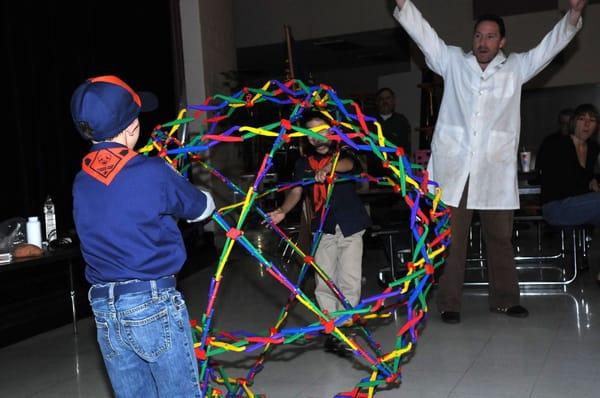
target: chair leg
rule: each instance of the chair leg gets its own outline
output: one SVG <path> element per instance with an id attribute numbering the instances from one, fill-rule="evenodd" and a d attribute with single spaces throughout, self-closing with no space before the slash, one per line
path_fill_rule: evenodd
<path id="1" fill-rule="evenodd" d="M 480 222 L 479 227 L 479 231 L 478 235 L 479 239 L 479 258 L 482 259 L 483 259 L 484 254 L 483 253 L 483 238 L 482 225 Z M 482 268 L 484 266 L 482 262 L 481 264 Z"/>
<path id="2" fill-rule="evenodd" d="M 537 234 L 538 252 L 541 253 L 542 251 L 542 222 L 537 221 Z"/>
<path id="3" fill-rule="evenodd" d="M 578 232 L 576 228 L 574 228 L 573 227 L 571 236 L 573 245 L 572 244 L 573 256 L 573 276 L 572 281 L 576 278 L 579 268 L 578 256 L 577 247 L 577 238 Z"/>
<path id="4" fill-rule="evenodd" d="M 389 233 L 389 247 L 390 265 L 392 280 L 396 280 L 395 261 L 395 255 L 393 244 L 393 235 Z"/>
<path id="5" fill-rule="evenodd" d="M 585 226 L 581 226 L 583 227 L 577 228 L 578 248 L 580 249 L 579 253 L 581 253 L 581 257 L 579 263 L 579 270 L 585 269 L 587 262 L 588 253 L 587 240 L 587 231 Z"/>
<path id="6" fill-rule="evenodd" d="M 581 229 L 581 242 L 583 258 L 583 262 L 587 263 L 588 259 L 588 255 L 587 234 L 587 229 L 584 225 Z M 584 264 L 581 265 L 585 266 Z"/>
<path id="7" fill-rule="evenodd" d="M 469 245 L 472 249 L 473 245 L 473 229 L 472 225 L 470 226 L 469 227 Z"/>
<path id="8" fill-rule="evenodd" d="M 560 228 L 560 249 L 558 253 L 549 255 L 540 253 L 539 257 L 533 256 L 515 256 L 514 261 L 526 260 L 529 261 L 557 261 L 561 262 L 561 266 L 556 265 L 551 267 L 547 266 L 540 268 L 540 281 L 519 281 L 519 285 L 543 286 L 560 285 L 565 286 L 573 282 L 576 278 L 580 269 L 581 258 L 582 252 L 579 248 L 580 232 L 575 228 L 570 228 L 570 231 L 565 228 Z M 542 268 L 549 269 L 558 270 L 561 276 L 556 280 L 544 280 L 542 272 Z M 464 285 L 471 286 L 486 286 L 489 282 L 465 282 Z M 542 236 L 541 221 L 537 232 Z M 538 250 L 543 250 L 540 240 L 538 242 Z M 517 266 L 517 270 L 523 267 Z"/>

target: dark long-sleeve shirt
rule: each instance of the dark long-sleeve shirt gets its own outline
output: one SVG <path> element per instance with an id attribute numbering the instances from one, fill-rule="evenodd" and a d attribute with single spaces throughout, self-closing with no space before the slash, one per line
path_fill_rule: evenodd
<path id="1" fill-rule="evenodd" d="M 595 142 L 588 140 L 586 167 L 581 167 L 578 160 L 575 146 L 570 136 L 554 138 L 543 146 L 543 157 L 545 160 L 540 171 L 541 175 L 541 199 L 543 204 L 573 196 L 584 194 L 589 192 L 589 183 L 594 178 L 593 169 L 599 153 L 599 148 Z"/>
<path id="2" fill-rule="evenodd" d="M 344 236 L 349 236 L 370 226 L 371 222 L 370 218 L 361 200 L 356 191 L 356 184 L 351 181 L 336 183 L 333 189 L 329 211 L 323 229 L 324 233 L 335 234 L 336 225 L 339 225 Z M 304 178 L 313 178 L 315 175 L 315 171 L 311 169 L 307 157 L 302 157 L 296 162 L 293 180 L 298 181 Z M 343 147 L 339 159 L 352 158 L 354 162 L 354 168 L 346 174 L 359 174 L 362 170 L 360 165 L 353 152 L 349 148 Z M 315 214 L 310 226 L 313 232 L 318 229 L 320 214 Z M 314 153 L 310 155 L 313 156 L 318 160 L 322 159 L 324 155 Z M 312 192 L 312 186 L 305 191 Z M 342 175 L 345 173 L 338 173 Z"/>

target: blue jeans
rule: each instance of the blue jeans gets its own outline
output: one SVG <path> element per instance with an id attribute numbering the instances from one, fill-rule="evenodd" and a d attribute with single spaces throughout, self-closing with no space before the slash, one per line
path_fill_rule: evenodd
<path id="1" fill-rule="evenodd" d="M 107 297 L 90 299 L 97 329 L 97 339 L 112 386 L 117 397 L 186 397 L 200 397 L 198 366 L 194 351 L 188 312 L 180 293 L 173 288 L 158 289 L 153 282 L 151 290 L 142 292 L 123 294 L 115 299 L 113 289 L 109 287 L 116 283 L 95 286 L 109 286 Z"/>
<path id="2" fill-rule="evenodd" d="M 545 220 L 551 225 L 564 226 L 573 226 L 589 224 L 600 226 L 600 192 L 591 192 L 589 193 L 575 196 L 560 200 L 550 202 L 544 205 L 542 209 Z"/>

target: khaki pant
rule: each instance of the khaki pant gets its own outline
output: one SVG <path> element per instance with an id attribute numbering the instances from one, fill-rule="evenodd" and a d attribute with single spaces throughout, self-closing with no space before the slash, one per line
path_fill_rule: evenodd
<path id="1" fill-rule="evenodd" d="M 519 304 L 520 296 L 517 273 L 514 263 L 514 255 L 512 243 L 513 219 L 513 210 L 478 210 L 481 221 L 487 253 L 487 267 L 489 279 L 489 307 L 509 307 Z M 461 307 L 461 298 L 464 279 L 468 233 L 474 211 L 465 207 L 468 193 L 467 182 L 458 208 L 450 207 L 451 215 L 452 241 L 440 280 L 437 295 L 438 308 L 440 312 L 449 311 L 459 312 Z"/>
<path id="2" fill-rule="evenodd" d="M 332 280 L 353 307 L 358 304 L 361 294 L 363 239 L 364 230 L 358 232 L 345 238 L 338 225 L 334 234 L 323 234 L 315 255 L 315 260 L 318 265 Z M 343 306 L 322 279 L 316 274 L 316 284 L 315 295 L 320 308 L 329 312 L 344 310 Z"/>

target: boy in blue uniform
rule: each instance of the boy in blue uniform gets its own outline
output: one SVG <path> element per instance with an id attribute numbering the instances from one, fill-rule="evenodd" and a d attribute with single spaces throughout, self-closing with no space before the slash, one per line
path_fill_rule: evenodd
<path id="1" fill-rule="evenodd" d="M 330 201 L 329 211 L 323 227 L 323 234 L 315 255 L 315 261 L 340 289 L 343 294 L 353 307 L 360 302 L 362 275 L 363 233 L 372 224 L 369 216 L 357 193 L 355 182 L 343 182 L 335 184 Z M 311 231 L 316 231 L 321 212 L 326 200 L 326 179 L 333 165 L 333 158 L 337 148 L 330 140 L 326 142 L 309 137 L 310 146 L 306 157 L 302 157 L 296 163 L 293 177 L 295 181 L 314 176 L 316 183 L 308 189 L 315 217 L 312 221 Z M 329 312 L 344 310 L 343 306 L 324 281 L 317 277 L 315 295 L 321 310 Z M 360 164 L 350 147 L 344 145 L 339 148 L 340 154 L 335 173 L 359 174 L 361 170 Z M 296 187 L 291 190 L 280 207 L 268 215 L 276 225 L 283 220 L 288 212 L 294 208 L 302 197 L 303 187 Z M 319 112 L 311 112 L 303 118 L 305 127 L 316 130 L 322 135 L 328 135 L 330 126 Z M 325 345 L 326 350 L 344 355 L 345 346 L 340 344 L 333 336 L 328 336 Z"/>
<path id="2" fill-rule="evenodd" d="M 125 82 L 114 76 L 102 76 L 86 80 L 76 89 L 71 100 L 71 110 L 74 123 L 83 137 L 94 144 L 82 162 L 82 169 L 76 176 L 73 187 L 73 211 L 76 228 L 81 242 L 81 251 L 86 264 L 85 275 L 90 284 L 89 298 L 95 318 L 98 341 L 115 394 L 119 397 L 185 397 L 200 396 L 198 372 L 187 310 L 181 295 L 175 288 L 175 275 L 187 259 L 182 237 L 177 225 L 177 218 L 197 221 L 207 218 L 214 209 L 213 198 L 206 192 L 200 191 L 161 159 L 139 156 L 133 149 L 139 136 L 138 116 L 142 108 L 140 97 Z"/>

